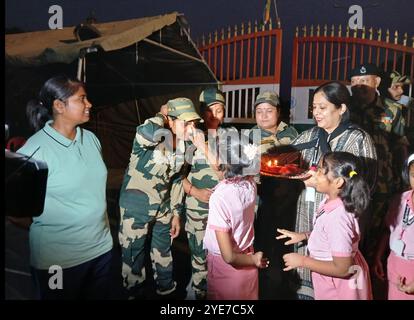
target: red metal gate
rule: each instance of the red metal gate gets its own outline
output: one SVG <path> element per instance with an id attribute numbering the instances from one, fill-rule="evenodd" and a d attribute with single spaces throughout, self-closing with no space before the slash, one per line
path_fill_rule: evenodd
<path id="1" fill-rule="evenodd" d="M 393 34 L 393 39 L 391 40 L 389 29 L 385 33 L 385 38 L 381 29 L 377 30 L 370 28 L 367 33 L 365 27 L 361 30 L 350 30 L 348 26 L 344 31 L 340 25 L 337 29 L 333 24 L 329 31 L 326 25 L 321 29 L 319 25 L 311 28 L 303 27 L 301 36 L 297 27 L 294 41 L 292 67 L 292 106 L 291 119 L 292 123 L 309 124 L 313 122 L 309 107 L 311 90 L 325 82 L 333 80 L 340 80 L 349 86 L 349 73 L 356 66 L 363 63 L 373 63 L 387 71 L 395 70 L 414 78 L 414 41 L 410 47 L 407 33 L 400 39 L 397 30 Z M 413 95 L 411 85 L 409 95 Z"/>
<path id="2" fill-rule="evenodd" d="M 271 19 L 269 25 L 258 27 L 257 20 L 252 27 L 252 23 L 242 24 L 240 27 L 236 25 L 233 30 L 229 26 L 226 33 L 223 28 L 220 32 L 209 33 L 207 41 L 203 35 L 202 43 L 199 48 L 201 54 L 222 84 L 222 89 L 226 96 L 227 104 L 225 122 L 254 122 L 253 105 L 255 97 L 262 90 L 272 90 L 279 92 L 281 62 L 282 38 L 282 31 L 278 20 L 277 28 L 273 28 Z"/>

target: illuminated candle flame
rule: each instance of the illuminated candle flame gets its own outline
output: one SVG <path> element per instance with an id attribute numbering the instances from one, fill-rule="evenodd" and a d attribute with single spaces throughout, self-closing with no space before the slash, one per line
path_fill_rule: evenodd
<path id="1" fill-rule="evenodd" d="M 267 166 L 270 167 L 271 167 L 271 161 L 270 159 L 267 163 Z"/>
<path id="2" fill-rule="evenodd" d="M 278 161 L 276 160 L 274 160 L 274 165 L 277 166 L 278 165 Z"/>

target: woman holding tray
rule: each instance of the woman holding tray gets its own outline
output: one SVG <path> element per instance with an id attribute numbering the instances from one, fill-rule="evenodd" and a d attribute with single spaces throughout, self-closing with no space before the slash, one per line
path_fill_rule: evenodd
<path id="1" fill-rule="evenodd" d="M 349 112 L 350 94 L 346 86 L 338 82 L 329 82 L 315 89 L 313 100 L 313 116 L 316 122 L 316 126 L 300 134 L 291 145 L 295 150 L 299 150 L 301 154 L 300 164 L 301 168 L 312 168 L 316 166 L 323 155 L 330 151 L 345 151 L 354 154 L 362 160 L 364 175 L 372 191 L 376 178 L 376 151 L 371 138 L 365 131 L 349 122 Z M 297 210 L 295 232 L 303 232 L 312 230 L 312 221 L 314 213 L 323 199 L 323 195 L 315 190 L 315 183 L 314 172 L 311 170 L 311 177 L 304 181 L 306 187 L 300 194 L 297 204 Z M 299 268 L 297 271 L 300 279 L 300 287 L 297 292 L 297 299 L 313 299 L 314 296 L 310 273 L 308 269 Z M 295 245 L 294 251 L 303 255 L 307 255 L 307 245 L 303 242 Z M 364 214 L 361 218 L 363 224 Z"/>

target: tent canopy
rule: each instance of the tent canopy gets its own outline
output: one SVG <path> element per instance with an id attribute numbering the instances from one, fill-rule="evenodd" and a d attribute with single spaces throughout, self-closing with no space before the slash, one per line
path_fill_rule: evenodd
<path id="1" fill-rule="evenodd" d="M 98 30 L 102 36 L 98 38 L 84 41 L 78 41 L 74 34 L 74 27 L 68 27 L 61 29 L 31 32 L 25 33 L 6 35 L 6 45 L 5 47 L 6 59 L 9 63 L 25 65 L 42 65 L 56 63 L 70 63 L 77 59 L 81 50 L 92 47 L 98 47 L 107 52 L 124 48 L 142 40 L 159 30 L 176 22 L 178 18 L 182 16 L 176 12 L 164 15 L 97 24 L 92 25 Z"/>
<path id="2" fill-rule="evenodd" d="M 88 97 L 93 105 L 91 119 L 86 127 L 95 132 L 102 144 L 104 158 L 108 168 L 124 168 L 127 166 L 136 127 L 147 118 L 152 116 L 170 99 L 178 97 L 188 97 L 198 106 L 198 98 L 201 91 L 208 86 L 217 85 L 217 79 L 200 55 L 189 35 L 184 17 L 176 12 L 160 16 L 99 24 L 92 24 L 101 37 L 78 42 L 73 28 L 6 35 L 6 120 L 17 122 L 19 127 L 28 126 L 25 117 L 25 107 L 28 100 L 34 98 L 45 80 L 52 76 L 63 72 L 75 78 L 79 73 L 79 66 L 82 66 L 81 79 L 86 82 Z M 84 50 L 89 48 L 96 50 Z"/>

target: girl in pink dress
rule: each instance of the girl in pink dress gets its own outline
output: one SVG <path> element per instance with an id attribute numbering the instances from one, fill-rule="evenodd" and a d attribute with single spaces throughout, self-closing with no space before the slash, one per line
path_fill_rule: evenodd
<path id="1" fill-rule="evenodd" d="M 381 261 L 388 243 L 389 243 L 390 252 L 387 263 L 388 295 L 388 300 L 414 300 L 414 202 L 414 153 L 407 160 L 403 173 L 404 181 L 411 186 L 412 189 L 394 197 L 390 205 L 385 222 L 387 229 L 384 236 L 380 241 L 375 260 L 374 267 L 374 274 L 380 279 L 385 280 L 385 273 L 383 269 L 382 261 Z"/>
<path id="2" fill-rule="evenodd" d="M 258 268 L 267 268 L 268 262 L 261 251 L 254 253 L 253 248 L 254 232 L 253 227 L 256 197 L 257 192 L 255 183 L 251 172 L 246 172 L 257 154 L 255 150 L 248 150 L 249 148 L 254 149 L 253 145 L 243 147 L 238 143 L 223 143 L 219 151 L 220 159 L 225 153 L 227 161 L 218 167 L 224 174 L 224 178 L 213 190 L 209 203 L 209 210 L 207 226 L 204 238 L 204 248 L 208 250 L 207 259 L 208 274 L 207 279 L 207 298 L 211 300 L 258 300 Z M 242 150 L 240 158 L 239 155 L 240 147 Z"/>
<path id="3" fill-rule="evenodd" d="M 290 253 L 283 256 L 286 267 L 283 271 L 288 271 L 299 267 L 311 269 L 315 299 L 322 300 L 371 300 L 372 296 L 368 265 L 358 249 L 360 233 L 357 217 L 365 211 L 369 203 L 369 187 L 362 177 L 362 173 L 358 167 L 359 159 L 355 156 L 346 152 L 332 152 L 326 154 L 321 160 L 317 171 L 314 177 L 317 191 L 326 195 L 313 219 L 314 226 L 312 233 L 297 233 L 281 229 L 277 229 L 281 234 L 276 239 L 292 238 L 284 244 L 292 244 L 308 240 L 309 257 L 294 253 Z"/>

